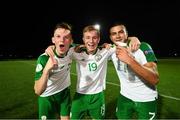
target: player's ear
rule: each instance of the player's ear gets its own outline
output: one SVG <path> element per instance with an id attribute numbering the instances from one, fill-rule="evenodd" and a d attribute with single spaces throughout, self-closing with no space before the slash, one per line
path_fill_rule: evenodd
<path id="1" fill-rule="evenodd" d="M 55 43 L 54 37 L 51 38 L 53 44 L 54 43 Z"/>
<path id="2" fill-rule="evenodd" d="M 83 43 L 85 43 L 85 40 L 83 36 L 82 40 L 83 38 Z"/>
<path id="3" fill-rule="evenodd" d="M 113 40 L 112 37 L 111 33 L 109 36 L 109 37 L 111 41 Z"/>
<path id="4" fill-rule="evenodd" d="M 73 41 L 75 41 L 71 38 L 70 44 L 73 44 Z"/>
<path id="5" fill-rule="evenodd" d="M 98 45 L 100 41 L 100 35 L 98 39 Z"/>

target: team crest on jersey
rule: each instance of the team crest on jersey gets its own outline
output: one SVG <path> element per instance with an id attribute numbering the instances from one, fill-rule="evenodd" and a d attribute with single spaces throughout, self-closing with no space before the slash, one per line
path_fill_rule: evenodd
<path id="1" fill-rule="evenodd" d="M 40 72 L 43 68 L 41 64 L 37 64 L 36 68 L 36 72 Z"/>
<path id="2" fill-rule="evenodd" d="M 96 57 L 95 58 L 96 62 L 100 61 L 102 57 L 102 55 L 98 54 L 94 56 Z"/>

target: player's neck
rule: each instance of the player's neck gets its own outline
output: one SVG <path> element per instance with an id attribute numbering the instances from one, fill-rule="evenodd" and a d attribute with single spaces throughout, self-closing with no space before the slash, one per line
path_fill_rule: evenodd
<path id="1" fill-rule="evenodd" d="M 65 57 L 67 52 L 63 54 L 58 53 L 56 50 L 54 51 L 55 55 L 59 58 L 61 58 Z"/>
<path id="2" fill-rule="evenodd" d="M 86 53 L 90 55 L 91 54 L 92 55 L 96 53 L 97 51 L 97 49 L 96 49 L 92 51 L 86 51 Z"/>

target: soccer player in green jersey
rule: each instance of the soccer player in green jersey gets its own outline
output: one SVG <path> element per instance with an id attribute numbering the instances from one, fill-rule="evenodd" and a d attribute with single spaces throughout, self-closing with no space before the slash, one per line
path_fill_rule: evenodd
<path id="1" fill-rule="evenodd" d="M 83 31 L 83 40 L 85 48 L 86 49 L 82 49 L 79 53 L 77 52 L 72 48 L 69 50 L 72 54 L 72 58 L 76 61 L 76 68 L 78 77 L 77 80 L 76 92 L 72 103 L 71 114 L 71 119 L 82 119 L 85 114 L 89 114 L 89 116 L 93 119 L 103 119 L 105 114 L 105 106 L 104 97 L 105 83 L 107 68 L 107 62 L 112 53 L 115 53 L 115 49 L 111 49 L 111 50 L 104 48 L 99 48 L 98 46 L 100 39 L 100 31 L 97 29 L 92 25 L 88 26 L 86 26 Z M 52 49 L 51 48 L 48 50 L 46 50 L 47 53 L 53 55 L 52 53 Z"/>
<path id="2" fill-rule="evenodd" d="M 85 49 L 84 49 L 79 52 L 74 52 L 76 51 L 72 48 L 69 50 L 71 54 L 72 52 L 72 57 L 76 62 L 77 77 L 77 81 L 76 92 L 72 103 L 71 114 L 71 119 L 83 119 L 85 114 L 87 114 L 93 119 L 103 119 L 105 114 L 105 107 L 104 96 L 105 82 L 107 67 L 107 63 L 108 59 L 112 53 L 108 49 L 102 48 L 98 48 L 98 46 L 100 39 L 100 31 L 97 29 L 92 25 L 88 26 L 86 26 L 83 31 L 83 40 L 85 47 Z M 51 52 L 47 53 L 52 55 L 51 49 L 48 50 L 51 51 Z"/>
<path id="3" fill-rule="evenodd" d="M 110 57 L 111 52 L 104 48 L 100 49 L 98 46 L 100 39 L 100 33 L 98 29 L 97 29 L 92 25 L 88 26 L 86 26 L 83 31 L 83 40 L 85 47 L 86 48 L 79 53 L 73 52 L 73 57 L 76 61 L 76 66 L 78 78 L 77 83 L 76 92 L 72 103 L 71 114 L 71 119 L 82 119 L 85 114 L 87 113 L 93 119 L 103 119 L 105 114 L 105 106 L 104 95 L 105 83 L 107 66 L 107 62 L 109 55 Z"/>
<path id="4" fill-rule="evenodd" d="M 112 56 L 112 60 L 114 64 L 115 68 L 121 84 L 121 88 L 119 97 L 118 98 L 117 106 L 116 115 L 118 119 L 131 119 L 134 111 L 135 113 L 136 111 L 138 119 L 154 119 L 156 118 L 157 110 L 157 95 L 156 84 L 158 83 L 159 79 L 156 62 L 157 60 L 151 47 L 146 43 L 142 42 L 140 48 L 142 48 L 134 52 L 130 52 L 124 47 L 117 46 L 116 55 L 115 52 Z M 115 44 L 118 42 L 122 42 L 126 43 L 128 42 L 127 38 L 128 36 L 126 28 L 123 24 L 114 24 L 110 29 L 110 38 Z"/>
<path id="5" fill-rule="evenodd" d="M 53 33 L 52 41 L 55 45 L 55 49 L 53 51 L 55 55 L 50 57 L 44 53 L 38 57 L 36 68 L 35 79 L 34 89 L 36 94 L 40 97 L 38 97 L 39 111 L 39 119 L 53 119 L 57 118 L 64 119 L 70 119 L 70 108 L 71 104 L 70 97 L 70 92 L 69 88 L 70 84 L 70 65 L 72 61 L 68 52 L 70 44 L 72 43 L 71 31 L 71 27 L 66 23 L 60 23 L 62 24 L 57 24 L 57 25 L 54 30 L 54 35 Z"/>

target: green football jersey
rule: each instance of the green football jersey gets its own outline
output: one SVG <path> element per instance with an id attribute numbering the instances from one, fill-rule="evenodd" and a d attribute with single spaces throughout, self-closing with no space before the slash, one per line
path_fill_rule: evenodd
<path id="1" fill-rule="evenodd" d="M 143 81 L 128 65 L 121 61 L 117 58 L 115 52 L 111 57 L 116 70 L 116 72 L 119 78 L 121 85 L 120 93 L 124 96 L 134 101 L 143 102 L 151 101 L 156 99 L 157 97 L 157 93 L 156 89 L 148 87 Z M 147 63 L 147 60 L 145 55 L 142 50 L 138 49 L 137 51 L 131 53 L 131 54 L 134 58 L 139 64 L 143 65 Z M 148 60 L 153 60 L 153 57 L 150 57 L 152 58 Z M 148 50 L 147 48 L 146 50 Z"/>
<path id="2" fill-rule="evenodd" d="M 97 49 L 96 53 L 94 54 L 87 54 L 87 52 L 85 51 L 83 51 L 80 53 L 73 52 L 73 57 L 76 61 L 76 67 L 78 76 L 77 85 L 77 92 L 83 94 L 95 94 L 101 92 L 105 89 L 105 83 L 107 68 L 107 62 L 109 57 L 112 53 L 112 51 L 108 50 L 104 48 L 105 49 Z"/>
<path id="3" fill-rule="evenodd" d="M 157 62 L 157 59 L 155 55 L 153 50 L 149 44 L 145 42 L 142 42 L 140 46 L 140 48 L 144 53 L 146 57 L 146 60 L 149 62 Z"/>
<path id="4" fill-rule="evenodd" d="M 60 58 L 56 55 L 53 57 L 57 60 L 58 64 L 58 67 L 51 70 L 48 80 L 47 85 L 47 87 L 46 90 L 39 96 L 44 97 L 49 96 L 57 93 L 63 90 L 69 86 L 70 86 L 70 68 L 72 60 L 71 59 L 69 51 L 68 54 L 62 58 Z M 45 53 L 41 55 L 40 55 L 37 61 L 35 76 L 35 80 L 38 80 L 42 76 L 43 70 L 49 58 L 50 57 L 45 54 Z"/>

